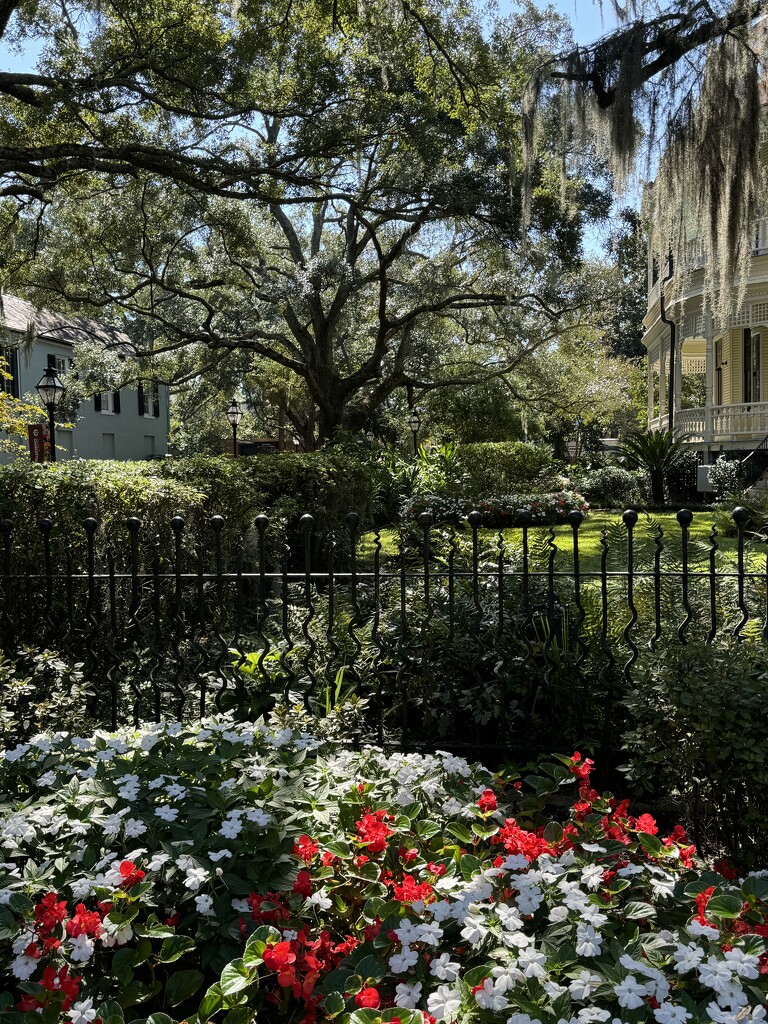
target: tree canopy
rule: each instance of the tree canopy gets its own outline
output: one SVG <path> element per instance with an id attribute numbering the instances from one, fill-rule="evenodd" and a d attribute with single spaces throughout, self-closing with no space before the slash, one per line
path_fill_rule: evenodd
<path id="1" fill-rule="evenodd" d="M 528 7 L 515 16 L 493 17 L 463 3 L 431 0 L 245 0 L 212 4 L 197 0 L 62 0 L 0 1 L 0 42 L 23 53 L 41 49 L 35 70 L 0 72 L 0 239 L 4 284 L 48 305 L 88 312 L 121 323 L 155 375 L 193 390 L 209 377 L 246 379 L 252 393 L 272 398 L 309 446 L 366 424 L 397 390 L 411 402 L 438 388 L 477 385 L 508 374 L 533 353 L 579 325 L 613 294 L 605 272 L 582 263 L 580 241 L 585 218 L 605 217 L 610 202 L 592 173 L 599 164 L 592 140 L 575 141 L 568 110 L 609 112 L 608 142 L 624 161 L 635 151 L 630 104 L 640 93 L 658 107 L 657 77 L 690 62 L 706 43 L 745 46 L 746 31 L 762 5 L 737 0 L 717 12 L 709 3 L 677 4 L 644 17 L 648 5 L 631 7 L 638 20 L 586 50 L 572 49 L 565 23 Z"/>

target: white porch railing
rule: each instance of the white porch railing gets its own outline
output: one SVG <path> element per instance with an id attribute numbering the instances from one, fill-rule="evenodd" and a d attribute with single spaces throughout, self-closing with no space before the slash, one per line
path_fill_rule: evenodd
<path id="1" fill-rule="evenodd" d="M 691 439 L 700 440 L 705 439 L 706 433 L 706 417 L 704 408 L 690 408 L 679 411 L 676 415 L 676 426 L 680 432 L 690 435 Z"/>
<path id="2" fill-rule="evenodd" d="M 722 441 L 742 439 L 761 439 L 768 436 L 768 402 L 749 403 L 714 406 L 709 410 L 711 418 L 711 428 L 708 430 L 707 411 L 704 407 L 684 409 L 677 412 L 675 418 L 676 429 L 690 436 L 692 440 L 703 441 Z M 665 414 L 649 420 L 649 428 L 654 430 L 667 429 L 668 416 Z"/>

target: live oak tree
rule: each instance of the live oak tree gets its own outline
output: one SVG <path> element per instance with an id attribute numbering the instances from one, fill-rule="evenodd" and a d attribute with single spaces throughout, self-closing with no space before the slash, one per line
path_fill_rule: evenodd
<path id="1" fill-rule="evenodd" d="M 705 3 L 677 5 L 583 51 L 566 47 L 557 26 L 531 13 L 485 25 L 461 4 L 303 0 L 213 5 L 196 0 L 47 3 L 0 1 L 0 31 L 4 42 L 49 39 L 34 73 L 0 72 L 0 233 L 7 286 L 26 285 L 28 293 L 117 320 L 133 335 L 139 354 L 152 353 L 153 372 L 190 385 L 248 353 L 261 390 L 268 389 L 308 446 L 364 424 L 398 388 L 412 400 L 437 387 L 478 383 L 509 372 L 521 357 L 579 322 L 591 296 L 575 265 L 583 210 L 600 202 L 576 164 L 557 169 L 571 142 L 567 110 L 575 105 L 585 124 L 595 112 L 608 111 L 609 141 L 621 168 L 635 152 L 632 98 L 719 38 L 728 50 L 762 6 L 735 2 L 718 15 Z M 722 69 L 710 91 L 734 84 Z M 287 401 L 285 381 L 298 381 Z"/>

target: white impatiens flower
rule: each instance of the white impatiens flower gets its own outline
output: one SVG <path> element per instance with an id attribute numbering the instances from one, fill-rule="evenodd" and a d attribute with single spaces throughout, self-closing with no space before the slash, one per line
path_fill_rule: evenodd
<path id="1" fill-rule="evenodd" d="M 523 928 L 524 923 L 517 907 L 504 904 L 499 904 L 496 908 L 496 913 L 503 928 L 507 931 L 515 931 Z"/>
<path id="2" fill-rule="evenodd" d="M 546 967 L 546 955 L 537 951 L 533 948 L 527 948 L 520 951 L 518 958 L 518 966 L 526 978 L 546 978 L 547 974 Z"/>
<path id="3" fill-rule="evenodd" d="M 447 985 L 441 985 L 428 996 L 427 1004 L 428 1012 L 438 1020 L 453 1022 L 456 1018 L 461 1005 L 461 994 Z"/>
<path id="4" fill-rule="evenodd" d="M 94 943 L 89 936 L 83 934 L 74 937 L 70 939 L 71 945 L 69 955 L 72 960 L 77 963 L 84 963 L 91 959 L 94 951 Z"/>
<path id="5" fill-rule="evenodd" d="M 693 1016 L 682 1006 L 665 1002 L 653 1010 L 654 1016 L 657 1024 L 683 1024 Z"/>
<path id="6" fill-rule="evenodd" d="M 126 839 L 137 837 L 143 834 L 147 831 L 147 826 L 143 821 L 133 818 L 128 818 L 124 823 L 124 834 Z"/>
<path id="7" fill-rule="evenodd" d="M 592 1006 L 594 1007 L 585 1007 L 579 1010 L 576 1019 L 579 1024 L 597 1024 L 597 1022 L 606 1022 L 610 1017 L 610 1013 L 608 1010 Z"/>
<path id="8" fill-rule="evenodd" d="M 548 916 L 548 920 L 553 923 L 559 923 L 567 919 L 569 912 L 568 906 L 557 905 L 552 908 Z"/>
<path id="9" fill-rule="evenodd" d="M 614 986 L 614 992 L 621 1007 L 632 1010 L 643 1006 L 645 1002 L 645 998 L 648 994 L 647 986 L 639 982 L 635 976 L 630 974 L 620 983 Z"/>
<path id="10" fill-rule="evenodd" d="M 416 942 L 420 941 L 420 926 L 415 924 L 408 919 L 404 919 L 400 925 L 394 932 L 398 940 L 404 947 Z"/>
<path id="11" fill-rule="evenodd" d="M 580 1001 L 588 999 L 592 993 L 599 987 L 602 982 L 602 977 L 587 970 L 582 970 L 577 978 L 570 982 L 568 989 L 573 999 Z"/>
<path id="12" fill-rule="evenodd" d="M 576 937 L 576 953 L 581 956 L 591 957 L 600 955 L 603 938 L 592 925 L 578 925 Z"/>
<path id="13" fill-rule="evenodd" d="M 464 920 L 464 926 L 461 932 L 462 937 L 472 945 L 477 945 L 484 939 L 488 932 L 484 919 L 480 915 L 467 914 Z"/>
<path id="14" fill-rule="evenodd" d="M 581 874 L 581 881 L 589 890 L 595 890 L 599 888 L 602 882 L 604 872 L 604 868 L 596 864 L 590 864 L 583 868 Z"/>
<path id="15" fill-rule="evenodd" d="M 438 923 L 422 923 L 418 928 L 419 940 L 426 945 L 438 946 L 443 935 L 443 930 Z"/>
<path id="16" fill-rule="evenodd" d="M 269 824 L 272 820 L 272 816 L 266 812 L 259 808 L 250 808 L 245 815 L 248 821 L 258 826 L 263 827 Z"/>
<path id="17" fill-rule="evenodd" d="M 213 898 L 207 894 L 202 894 L 195 897 L 195 905 L 198 913 L 206 915 L 210 912 L 213 906 Z"/>
<path id="18" fill-rule="evenodd" d="M 396 987 L 395 994 L 395 1006 L 405 1009 L 416 1009 L 418 1002 L 421 997 L 422 983 L 418 982 L 414 984 L 399 983 Z"/>
<path id="19" fill-rule="evenodd" d="M 752 980 L 759 978 L 759 958 L 755 955 L 746 953 L 741 949 L 735 948 L 725 952 L 724 957 L 732 972 L 740 977 Z"/>
<path id="20" fill-rule="evenodd" d="M 516 1013 L 507 1019 L 506 1024 L 542 1024 L 539 1019 L 530 1017 L 528 1014 L 522 1013 Z"/>
<path id="21" fill-rule="evenodd" d="M 404 973 L 411 967 L 415 966 L 419 959 L 419 954 L 408 946 L 406 944 L 399 953 L 395 953 L 389 960 L 389 964 L 390 968 L 394 974 L 400 974 Z"/>
<path id="22" fill-rule="evenodd" d="M 209 874 L 204 868 L 196 867 L 192 867 L 187 870 L 185 879 L 183 884 L 185 888 L 195 891 L 201 887 L 209 878 Z"/>
<path id="23" fill-rule="evenodd" d="M 157 871 L 161 869 L 165 863 L 171 859 L 169 854 L 165 853 L 156 853 L 147 864 L 148 870 L 153 871 Z"/>
<path id="24" fill-rule="evenodd" d="M 707 1012 L 710 1019 L 718 1024 L 760 1024 L 765 1020 L 767 1011 L 765 1006 L 758 1006 L 751 1009 L 751 1012 L 743 1009 L 735 1012 L 729 1012 L 721 1008 L 716 1003 L 712 1003 L 707 1006 Z"/>
<path id="25" fill-rule="evenodd" d="M 675 969 L 677 973 L 682 974 L 697 969 L 704 958 L 705 954 L 704 950 L 695 944 L 680 944 L 673 952 L 673 958 L 676 964 Z"/>
<path id="26" fill-rule="evenodd" d="M 693 937 L 705 937 L 713 939 L 718 939 L 720 934 L 718 929 L 713 926 L 702 924 L 699 921 L 693 920 L 687 926 L 688 933 Z"/>
<path id="27" fill-rule="evenodd" d="M 89 998 L 81 1002 L 77 1002 L 66 1012 L 66 1016 L 69 1017 L 72 1024 L 90 1024 L 97 1016 L 97 1011 L 93 1006 L 93 999 Z"/>
<path id="28" fill-rule="evenodd" d="M 236 817 L 230 817 L 224 821 L 218 831 L 225 839 L 232 840 L 236 838 L 242 830 L 243 826 L 241 821 Z"/>
<path id="29" fill-rule="evenodd" d="M 440 956 L 433 959 L 430 964 L 430 973 L 435 977 L 442 981 L 452 982 L 459 976 L 460 970 L 460 965 L 457 961 L 452 961 L 449 953 L 442 953 Z"/>
<path id="30" fill-rule="evenodd" d="M 223 849 L 222 850 L 210 852 L 208 855 L 210 860 L 215 863 L 224 858 L 231 858 L 232 854 L 229 850 Z"/>
<path id="31" fill-rule="evenodd" d="M 165 804 L 155 809 L 155 815 L 164 821 L 169 822 L 175 821 L 179 813 L 179 808 L 172 808 L 167 804 Z"/>
<path id="32" fill-rule="evenodd" d="M 698 968 L 698 977 L 700 982 L 717 993 L 724 994 L 729 990 L 732 984 L 732 973 L 730 965 L 725 960 L 720 960 L 714 956 L 709 956 L 705 963 L 700 964 Z"/>
<path id="33" fill-rule="evenodd" d="M 37 968 L 38 962 L 36 958 L 23 955 L 20 955 L 15 957 L 11 963 L 11 970 L 14 976 L 20 980 L 28 980 Z"/>
<path id="34" fill-rule="evenodd" d="M 480 988 L 475 991 L 475 999 L 479 1008 L 495 1011 L 499 1011 L 508 1007 L 509 1003 L 505 993 L 506 987 L 498 987 L 493 978 L 486 978 Z"/>
<path id="35" fill-rule="evenodd" d="M 101 935 L 101 942 L 107 947 L 124 946 L 133 936 L 133 932 L 130 922 L 116 927 L 109 927 L 109 922 L 106 922 L 107 928 Z"/>

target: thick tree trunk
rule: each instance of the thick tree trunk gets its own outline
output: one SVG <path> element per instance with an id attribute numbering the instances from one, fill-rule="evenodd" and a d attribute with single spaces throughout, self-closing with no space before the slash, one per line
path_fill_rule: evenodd
<path id="1" fill-rule="evenodd" d="M 659 505 L 664 503 L 664 493 L 665 475 L 663 471 L 653 471 L 650 473 L 651 483 L 651 488 L 652 500 L 654 504 Z"/>

